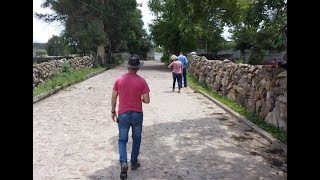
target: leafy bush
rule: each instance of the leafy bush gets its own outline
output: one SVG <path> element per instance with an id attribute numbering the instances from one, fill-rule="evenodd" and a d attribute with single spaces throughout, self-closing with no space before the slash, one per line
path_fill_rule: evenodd
<path id="1" fill-rule="evenodd" d="M 71 69 L 71 65 L 69 61 L 65 61 L 62 66 L 61 69 L 61 73 L 70 73 Z"/>

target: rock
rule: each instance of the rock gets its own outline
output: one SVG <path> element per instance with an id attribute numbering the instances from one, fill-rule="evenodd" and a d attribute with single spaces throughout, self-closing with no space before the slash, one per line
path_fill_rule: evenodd
<path id="1" fill-rule="evenodd" d="M 268 91 L 266 96 L 266 100 L 270 100 L 270 98 L 273 102 L 276 98 L 276 97 L 272 91 Z"/>
<path id="2" fill-rule="evenodd" d="M 248 77 L 245 75 L 243 75 L 238 82 L 238 84 L 242 85 L 242 84 L 250 82 L 248 80 Z"/>
<path id="3" fill-rule="evenodd" d="M 255 111 L 257 116 L 261 110 L 263 102 L 261 99 L 257 101 L 256 104 L 256 110 Z"/>
<path id="4" fill-rule="evenodd" d="M 269 91 L 273 89 L 272 88 L 276 86 L 276 80 L 274 79 L 267 81 L 266 85 L 266 89 Z"/>
<path id="5" fill-rule="evenodd" d="M 249 68 L 248 72 L 252 73 L 258 69 L 256 66 L 250 65 Z"/>
<path id="6" fill-rule="evenodd" d="M 287 98 L 285 96 L 281 95 L 277 97 L 276 100 L 277 101 L 280 103 L 287 103 Z"/>
<path id="7" fill-rule="evenodd" d="M 246 103 L 247 105 L 247 99 L 246 99 L 244 94 L 241 94 L 239 93 L 235 100 L 239 105 L 244 106 L 245 106 Z"/>
<path id="8" fill-rule="evenodd" d="M 205 81 L 207 85 L 211 84 L 211 77 L 209 76 L 208 75 Z"/>
<path id="9" fill-rule="evenodd" d="M 266 117 L 268 113 L 272 111 L 274 107 L 274 103 L 275 104 L 273 100 L 270 99 L 268 100 L 263 103 L 262 102 L 261 112 L 260 110 L 259 115 L 261 118 L 265 118 Z"/>
<path id="10" fill-rule="evenodd" d="M 286 131 L 287 131 L 287 122 L 284 120 L 280 118 L 279 120 L 278 118 L 278 127 L 283 130 Z"/>
<path id="11" fill-rule="evenodd" d="M 274 95 L 278 96 L 279 95 L 283 95 L 284 93 L 284 89 L 279 87 L 276 87 L 272 88 L 271 92 L 272 91 Z"/>
<path id="12" fill-rule="evenodd" d="M 287 77 L 287 71 L 284 71 L 282 72 L 277 75 L 277 79 Z"/>
<path id="13" fill-rule="evenodd" d="M 227 91 L 230 91 L 233 87 L 233 81 L 232 83 L 231 81 L 227 87 Z"/>
<path id="14" fill-rule="evenodd" d="M 233 89 L 231 89 L 227 95 L 228 98 L 232 100 L 235 100 L 237 98 L 237 94 L 239 94 Z"/>
<path id="15" fill-rule="evenodd" d="M 249 66 L 248 64 L 241 64 L 243 63 L 239 64 L 240 68 L 245 68 Z"/>
<path id="16" fill-rule="evenodd" d="M 245 93 L 244 89 L 243 88 L 236 85 L 233 85 L 233 89 L 240 93 L 240 94 L 244 95 Z"/>
<path id="17" fill-rule="evenodd" d="M 221 84 L 215 82 L 213 85 L 213 90 L 218 91 L 219 91 L 222 86 Z"/>
<path id="18" fill-rule="evenodd" d="M 265 120 L 266 122 L 275 126 L 278 127 L 278 123 L 276 118 L 274 118 L 275 116 L 274 117 L 274 112 L 269 112 L 266 117 Z"/>
<path id="19" fill-rule="evenodd" d="M 200 77 L 199 75 L 199 80 L 197 81 L 201 84 L 206 85 L 206 76 L 202 75 Z"/>
<path id="20" fill-rule="evenodd" d="M 256 101 L 254 99 L 250 98 L 249 98 L 247 103 L 247 107 L 249 111 L 249 112 L 254 113 L 255 113 L 256 107 L 255 105 Z"/>
<path id="21" fill-rule="evenodd" d="M 222 86 L 227 86 L 230 82 L 231 80 L 230 76 L 226 75 L 224 75 L 224 77 L 222 79 Z"/>
<path id="22" fill-rule="evenodd" d="M 286 89 L 287 87 L 287 78 L 284 78 L 276 80 L 276 86 L 280 86 L 281 88 Z"/>

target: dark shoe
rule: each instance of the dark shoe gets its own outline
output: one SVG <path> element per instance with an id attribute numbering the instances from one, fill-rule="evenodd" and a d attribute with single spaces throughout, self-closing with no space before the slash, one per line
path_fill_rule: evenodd
<path id="1" fill-rule="evenodd" d="M 174 92 L 174 89 L 172 89 L 172 92 Z"/>
<path id="2" fill-rule="evenodd" d="M 128 164 L 126 163 L 122 163 L 121 165 L 121 169 L 120 178 L 121 180 L 125 180 L 127 178 Z"/>
<path id="3" fill-rule="evenodd" d="M 138 161 L 134 163 L 131 163 L 131 170 L 135 170 L 140 166 L 140 162 Z"/>

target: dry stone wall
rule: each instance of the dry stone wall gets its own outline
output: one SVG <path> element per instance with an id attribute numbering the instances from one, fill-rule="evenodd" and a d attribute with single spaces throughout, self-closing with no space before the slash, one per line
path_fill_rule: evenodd
<path id="1" fill-rule="evenodd" d="M 284 130 L 287 130 L 287 70 L 280 68 L 272 68 L 269 66 L 241 64 L 236 64 L 228 60 L 223 61 L 217 60 L 208 60 L 203 56 L 190 56 L 189 59 L 188 72 L 197 78 L 197 81 L 207 86 L 213 91 L 225 96 L 250 110 L 250 112 L 254 113 L 262 118 L 269 123 Z"/>
<path id="2" fill-rule="evenodd" d="M 60 70 L 65 63 L 69 63 L 71 68 L 76 69 L 81 69 L 93 66 L 94 58 L 89 56 L 86 56 L 82 57 L 75 57 L 71 59 L 65 59 L 67 58 L 56 60 L 52 60 L 48 62 L 45 62 L 33 65 L 33 87 L 35 87 L 39 84 L 44 82 L 45 80 L 50 78 L 56 73 Z"/>

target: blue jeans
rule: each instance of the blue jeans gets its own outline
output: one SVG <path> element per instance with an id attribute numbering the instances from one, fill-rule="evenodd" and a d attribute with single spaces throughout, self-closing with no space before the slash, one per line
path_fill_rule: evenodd
<path id="1" fill-rule="evenodd" d="M 188 86 L 187 85 L 187 75 L 186 68 L 187 67 L 183 68 L 183 75 L 184 87 Z"/>
<path id="2" fill-rule="evenodd" d="M 175 89 L 175 84 L 177 79 L 178 83 L 178 86 L 180 90 L 182 87 L 182 76 L 180 72 L 180 74 L 172 73 L 173 81 L 173 89 Z"/>
<path id="3" fill-rule="evenodd" d="M 137 162 L 140 148 L 141 140 L 142 127 L 143 117 L 143 113 L 141 112 L 126 112 L 118 115 L 119 120 L 118 124 L 119 134 L 118 140 L 119 154 L 119 159 L 120 163 L 124 163 L 125 161 L 127 164 L 127 154 L 126 145 L 128 141 L 128 135 L 130 127 L 132 128 L 132 139 L 133 139 L 131 155 L 131 163 L 133 163 Z"/>

